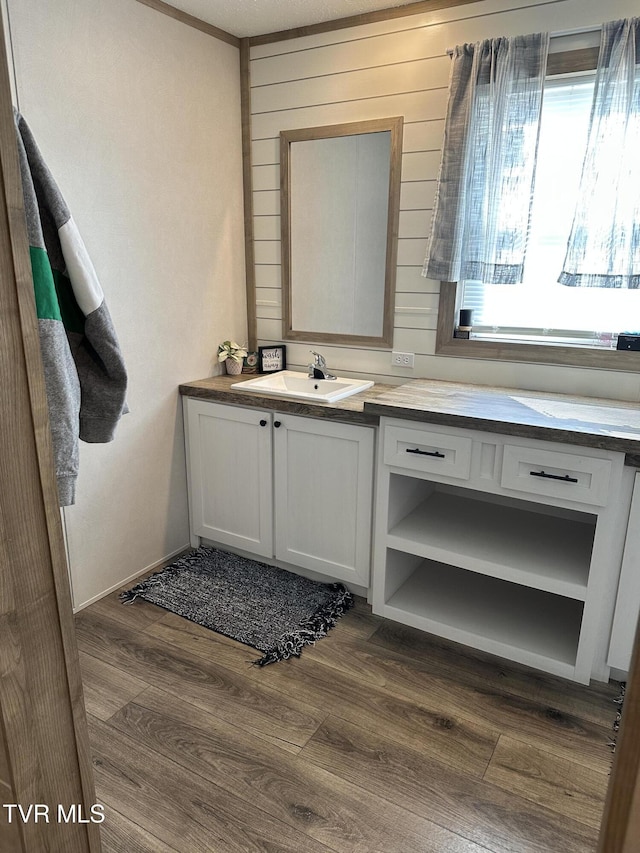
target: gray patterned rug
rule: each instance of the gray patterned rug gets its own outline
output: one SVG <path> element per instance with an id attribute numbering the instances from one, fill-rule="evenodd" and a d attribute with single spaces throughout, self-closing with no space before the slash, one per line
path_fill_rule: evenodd
<path id="1" fill-rule="evenodd" d="M 260 666 L 299 655 L 304 647 L 325 636 L 337 619 L 353 605 L 353 596 L 343 584 L 316 582 L 287 571 L 213 548 L 201 547 L 148 578 L 119 596 L 123 602 L 129 604 L 140 598 L 169 610 L 193 622 L 258 649 L 264 655 L 253 663 Z"/>

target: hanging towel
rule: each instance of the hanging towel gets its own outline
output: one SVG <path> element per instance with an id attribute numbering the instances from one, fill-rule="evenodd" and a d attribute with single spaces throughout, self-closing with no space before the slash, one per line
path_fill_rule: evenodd
<path id="1" fill-rule="evenodd" d="M 78 464 L 78 441 L 104 443 L 112 440 L 121 415 L 126 411 L 127 374 L 115 331 L 96 273 L 75 223 L 23 117 L 14 110 L 37 314 L 60 506 L 74 504 Z"/>

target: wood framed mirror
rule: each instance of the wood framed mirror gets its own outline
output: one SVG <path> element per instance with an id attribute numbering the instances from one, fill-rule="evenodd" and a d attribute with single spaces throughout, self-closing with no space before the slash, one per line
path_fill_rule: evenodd
<path id="1" fill-rule="evenodd" d="M 393 340 L 393 317 L 396 274 L 403 117 L 392 117 L 367 121 L 282 131 L 280 135 L 283 322 L 283 340 L 391 348 Z"/>

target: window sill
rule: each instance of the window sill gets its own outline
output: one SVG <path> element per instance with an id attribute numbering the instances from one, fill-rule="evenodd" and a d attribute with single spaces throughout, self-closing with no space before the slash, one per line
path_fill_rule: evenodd
<path id="1" fill-rule="evenodd" d="M 466 340 L 452 337 L 458 309 L 457 300 L 457 284 L 453 282 L 441 282 L 435 351 L 436 355 L 503 361 L 561 365 L 610 370 L 640 372 L 640 351 L 621 351 L 596 347 L 548 345 L 541 343 L 520 343 L 470 339 Z"/>

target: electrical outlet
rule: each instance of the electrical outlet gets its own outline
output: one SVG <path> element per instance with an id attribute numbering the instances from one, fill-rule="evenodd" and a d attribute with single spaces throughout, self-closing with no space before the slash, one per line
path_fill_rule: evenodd
<path id="1" fill-rule="evenodd" d="M 391 362 L 392 366 L 408 368 L 414 368 L 414 353 L 406 353 L 393 351 Z"/>

